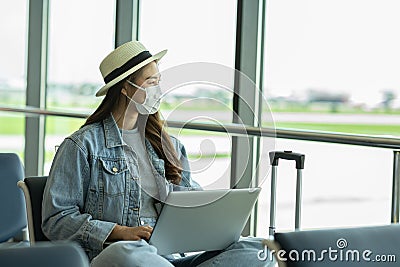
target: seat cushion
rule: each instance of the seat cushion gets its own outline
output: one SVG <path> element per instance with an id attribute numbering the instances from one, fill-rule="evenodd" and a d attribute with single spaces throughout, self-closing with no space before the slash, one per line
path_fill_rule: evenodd
<path id="1" fill-rule="evenodd" d="M 379 267 L 388 266 L 398 266 L 398 261 L 400 261 L 400 225 L 396 224 L 382 226 L 349 228 L 314 230 L 309 230 L 275 234 L 275 240 L 279 245 L 282 250 L 280 257 L 285 260 L 288 267 L 303 267 L 326 266 L 367 266 L 379 262 Z"/>

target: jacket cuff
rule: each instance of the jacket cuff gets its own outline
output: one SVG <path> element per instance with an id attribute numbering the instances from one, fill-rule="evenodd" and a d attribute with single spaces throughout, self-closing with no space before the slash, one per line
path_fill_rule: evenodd
<path id="1" fill-rule="evenodd" d="M 108 237 L 109 236 L 116 225 L 116 223 L 102 221 L 96 220 L 92 220 L 86 225 L 86 229 L 84 231 L 84 235 L 83 240 L 85 244 L 86 247 L 90 247 L 92 250 L 97 251 L 99 252 L 103 250 L 103 245 Z"/>

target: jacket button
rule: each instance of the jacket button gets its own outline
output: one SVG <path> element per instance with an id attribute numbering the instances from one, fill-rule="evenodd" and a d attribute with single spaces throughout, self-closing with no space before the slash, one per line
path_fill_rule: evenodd
<path id="1" fill-rule="evenodd" d="M 112 170 L 115 174 L 118 170 L 118 168 L 114 167 L 113 166 Z"/>

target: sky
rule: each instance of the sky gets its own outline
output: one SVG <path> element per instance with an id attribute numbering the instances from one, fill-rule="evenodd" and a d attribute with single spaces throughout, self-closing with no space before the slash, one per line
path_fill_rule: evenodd
<path id="1" fill-rule="evenodd" d="M 289 94 L 293 91 L 302 88 L 321 88 L 329 91 L 351 93 L 354 99 L 359 101 L 372 102 L 381 96 L 381 90 L 388 89 L 393 89 L 400 93 L 400 36 L 399 32 L 400 20 L 400 1 L 394 0 L 270 0 L 267 12 L 267 61 L 267 85 L 274 94 Z"/>
<path id="2" fill-rule="evenodd" d="M 348 93 L 354 102 L 379 103 L 384 89 L 394 90 L 400 96 L 400 35 L 398 30 L 400 23 L 400 0 L 268 0 L 266 30 L 264 88 L 270 95 L 280 96 L 301 95 L 309 89 L 319 89 L 331 92 Z M 141 3 L 140 39 L 153 53 L 166 48 L 170 50 L 160 66 L 161 70 L 181 64 L 199 61 L 219 63 L 230 67 L 234 66 L 235 25 L 236 19 L 236 0 L 204 0 L 200 1 L 174 0 L 146 0 Z M 79 0 L 59 1 L 51 0 L 50 13 L 48 78 L 50 82 L 69 83 L 91 82 L 98 83 L 102 81 L 98 67 L 103 57 L 113 49 L 114 31 L 114 0 Z M 23 81 L 25 76 L 26 34 L 27 0 L 15 0 L 0 2 L 0 33 L 3 41 L 0 46 L 0 82 L 6 80 L 10 82 Z"/>

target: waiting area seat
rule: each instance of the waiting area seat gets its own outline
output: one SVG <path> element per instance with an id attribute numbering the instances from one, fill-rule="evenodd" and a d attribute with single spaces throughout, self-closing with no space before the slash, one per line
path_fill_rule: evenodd
<path id="1" fill-rule="evenodd" d="M 89 267 L 89 261 L 86 255 L 80 246 L 74 243 L 66 242 L 39 242 L 34 245 L 27 243 L 28 237 L 23 238 L 24 242 L 15 242 L 15 236 L 20 236 L 27 225 L 27 216 L 28 218 L 28 227 L 31 233 L 32 242 L 40 240 L 47 240 L 41 230 L 41 205 L 44 186 L 46 182 L 47 177 L 38 177 L 24 178 L 24 169 L 22 163 L 17 154 L 13 153 L 0 153 L 0 212 L 1 216 L 0 223 L 0 267 L 13 267 L 17 266 L 32 267 L 40 266 L 43 267 L 51 267 L 55 266 L 60 267 Z M 19 185 L 23 190 L 18 189 Z"/>
<path id="2" fill-rule="evenodd" d="M 373 266 L 380 267 L 399 266 L 400 258 L 400 224 L 391 224 L 389 225 L 331 229 L 311 230 L 307 230 L 283 233 L 275 233 L 274 240 L 265 240 L 264 243 L 268 246 L 270 250 L 274 250 L 276 258 L 280 267 L 340 267 L 346 266 L 353 267 L 358 267 Z"/>
<path id="3" fill-rule="evenodd" d="M 5 242 L 13 239 L 16 236 L 21 236 L 23 231 L 26 227 L 27 223 L 24 196 L 22 192 L 17 188 L 16 184 L 24 178 L 24 168 L 17 154 L 13 153 L 0 153 L 0 212 L 1 216 L 0 223 L 0 248 L 2 247 L 15 245 L 17 243 Z M 23 240 L 28 238 L 19 238 Z"/>
<path id="4" fill-rule="evenodd" d="M 38 176 L 36 177 L 27 177 L 22 181 L 18 181 L 18 187 L 20 187 L 24 193 L 27 213 L 28 221 L 29 237 L 31 244 L 33 244 L 38 241 L 49 241 L 42 231 L 41 226 L 41 215 L 43 194 L 47 179 L 47 176 Z"/>
<path id="5" fill-rule="evenodd" d="M 0 250 L 0 267 L 13 267 L 17 266 L 30 267 L 56 267 L 89 267 L 89 261 L 86 255 L 80 247 L 73 243 L 64 243 L 40 242 L 30 247 L 6 248 Z"/>

